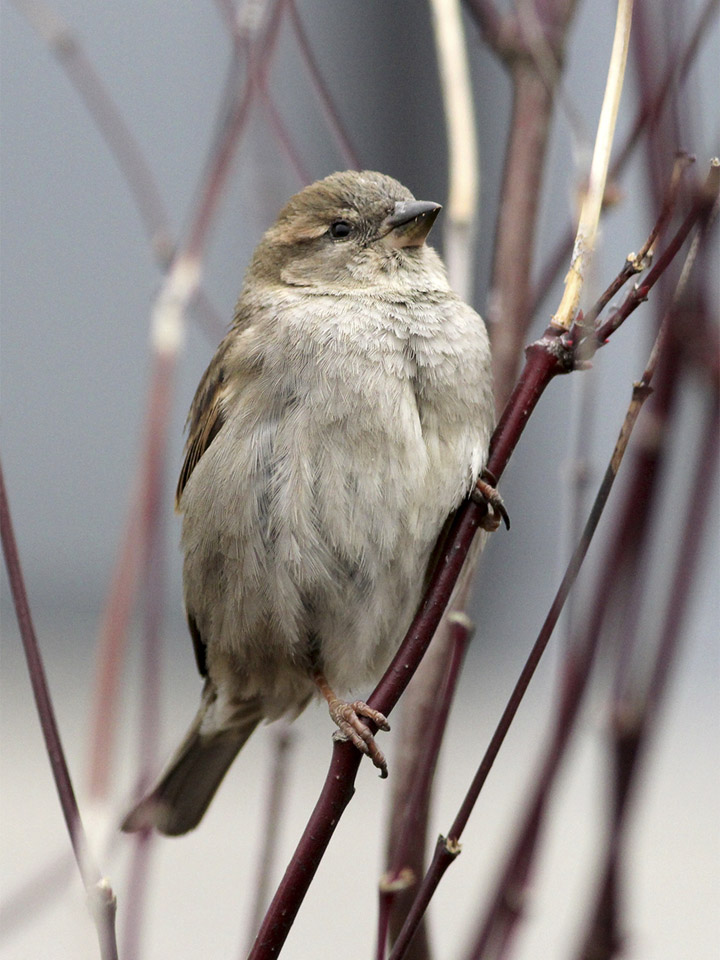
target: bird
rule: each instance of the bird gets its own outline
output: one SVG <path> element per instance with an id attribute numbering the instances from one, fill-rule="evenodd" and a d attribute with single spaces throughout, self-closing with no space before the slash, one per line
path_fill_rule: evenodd
<path id="1" fill-rule="evenodd" d="M 442 206 L 416 197 L 396 180 L 373 170 L 336 172 L 302 189 L 288 201 L 260 241 L 250 261 L 231 325 L 198 385 L 188 416 L 185 453 L 176 492 L 176 508 L 182 516 L 183 586 L 187 621 L 203 686 L 200 707 L 186 735 L 155 786 L 123 819 L 123 831 L 155 830 L 172 837 L 196 828 L 235 756 L 261 721 L 296 718 L 312 699 L 325 699 L 339 736 L 351 740 L 386 776 L 387 764 L 363 718 L 388 731 L 386 718 L 363 701 L 342 698 L 378 678 L 390 662 L 411 622 L 435 560 L 434 548 L 451 514 L 474 489 L 486 461 L 494 417 L 488 333 L 480 315 L 451 289 L 441 257 L 425 241 Z"/>

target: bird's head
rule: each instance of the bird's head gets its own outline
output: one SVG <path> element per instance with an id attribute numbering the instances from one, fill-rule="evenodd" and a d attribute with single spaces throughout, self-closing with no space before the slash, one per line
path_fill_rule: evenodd
<path id="1" fill-rule="evenodd" d="M 437 203 L 416 200 L 408 190 L 391 177 L 375 172 L 348 171 L 333 174 L 308 186 L 290 199 L 260 243 L 253 258 L 249 276 L 299 287 L 333 289 L 370 288 L 376 284 L 399 281 L 405 273 L 407 282 L 420 270 L 436 272 L 440 264 L 437 256 L 425 246 L 425 240 L 441 208 Z"/>

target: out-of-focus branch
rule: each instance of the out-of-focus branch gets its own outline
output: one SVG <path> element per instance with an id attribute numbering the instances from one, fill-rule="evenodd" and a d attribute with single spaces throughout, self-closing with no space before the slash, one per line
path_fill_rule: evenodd
<path id="1" fill-rule="evenodd" d="M 493 350 L 493 374 L 497 410 L 504 408 L 516 375 L 526 334 L 526 322 L 534 239 L 539 206 L 539 198 L 553 97 L 531 63 L 519 61 L 514 67 L 514 92 L 510 131 L 500 201 L 492 275 L 487 311 Z"/>
<path id="2" fill-rule="evenodd" d="M 266 27 L 268 17 L 272 16 L 273 22 L 277 24 L 285 6 L 289 7 L 289 0 L 277 0 L 273 8 L 269 0 L 252 0 L 237 9 L 233 0 L 216 0 L 231 34 L 239 64 L 239 54 L 246 60 L 246 95 L 256 94 L 265 108 L 270 127 L 287 160 L 294 171 L 301 185 L 305 185 L 311 181 L 291 135 L 274 102 L 268 87 L 267 78 L 270 62 L 257 38 Z"/>
<path id="3" fill-rule="evenodd" d="M 12 0 L 37 32 L 60 63 L 78 93 L 119 167 L 132 196 L 149 238 L 154 253 L 160 267 L 165 270 L 173 257 L 174 246 L 169 231 L 168 218 L 158 186 L 137 142 L 78 39 L 56 12 L 40 0 Z"/>
<path id="4" fill-rule="evenodd" d="M 67 25 L 54 11 L 39 0 L 15 0 L 17 6 L 53 52 L 83 101 L 121 171 L 145 228 L 159 267 L 166 272 L 172 261 L 175 248 L 169 232 L 168 219 L 158 186 L 137 142 L 78 39 Z M 91 796 L 99 800 L 106 795 L 113 747 L 120 671 L 124 656 L 127 626 L 134 601 L 138 563 L 142 540 L 137 521 L 140 485 L 137 481 L 100 632 L 97 674 L 94 698 L 89 779 Z M 197 297 L 198 316 L 216 336 L 222 327 L 206 297 Z"/>
<path id="5" fill-rule="evenodd" d="M 611 831 L 605 854 L 605 863 L 595 872 L 600 878 L 596 901 L 583 943 L 577 955 L 579 960 L 592 960 L 616 956 L 623 942 L 619 921 L 620 895 L 620 863 L 635 786 L 653 728 L 653 723 L 665 690 L 670 668 L 674 661 L 702 543 L 708 528 L 706 521 L 709 502 L 715 484 L 719 454 L 720 419 L 718 415 L 718 395 L 711 396 L 698 450 L 693 482 L 687 499 L 689 509 L 672 580 L 674 587 L 668 601 L 664 624 L 657 650 L 653 679 L 660 678 L 656 686 L 653 682 L 645 697 L 631 702 L 616 701 L 610 720 L 615 774 L 613 779 L 615 794 L 613 799 Z"/>
<path id="6" fill-rule="evenodd" d="M 298 48 L 305 63 L 325 114 L 328 125 L 335 137 L 344 159 L 349 167 L 357 170 L 361 169 L 361 163 L 332 97 L 330 90 L 320 70 L 306 31 L 294 0 L 289 1 L 289 14 L 298 43 Z"/>
<path id="7" fill-rule="evenodd" d="M 467 301 L 472 301 L 471 278 L 475 247 L 473 240 L 476 226 L 479 185 L 479 160 L 474 107 L 470 78 L 470 71 L 462 22 L 460 0 L 430 0 L 444 108 L 448 154 L 448 201 L 445 215 L 444 250 L 450 283 L 458 294 Z"/>
<path id="8" fill-rule="evenodd" d="M 128 188 L 144 227 L 158 267 L 164 272 L 170 267 L 175 251 L 175 244 L 170 233 L 169 220 L 158 184 L 146 159 L 125 120 L 79 40 L 67 23 L 55 11 L 40 0 L 12 0 L 53 53 L 79 95 L 116 162 Z M 204 331 L 215 340 L 222 335 L 223 327 L 214 308 L 205 295 L 199 295 L 196 300 L 194 313 Z"/>
<path id="9" fill-rule="evenodd" d="M 14 604 L 36 706 L 53 776 L 73 851 L 88 898 L 88 904 L 96 926 L 102 960 L 117 960 L 118 955 L 115 932 L 116 899 L 108 881 L 101 873 L 90 852 L 60 736 L 42 659 L 33 623 L 13 528 L 2 468 L 0 463 L 0 536 Z"/>

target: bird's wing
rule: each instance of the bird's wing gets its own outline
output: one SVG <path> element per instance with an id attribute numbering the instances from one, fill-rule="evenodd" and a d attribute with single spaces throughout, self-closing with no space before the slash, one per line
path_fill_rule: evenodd
<path id="1" fill-rule="evenodd" d="M 193 470 L 223 425 L 226 418 L 225 403 L 233 391 L 227 379 L 225 361 L 232 342 L 230 335 L 224 339 L 198 385 L 190 410 L 187 423 L 188 431 L 184 461 L 181 469 L 176 492 L 175 506 L 178 510 L 183 491 Z"/>

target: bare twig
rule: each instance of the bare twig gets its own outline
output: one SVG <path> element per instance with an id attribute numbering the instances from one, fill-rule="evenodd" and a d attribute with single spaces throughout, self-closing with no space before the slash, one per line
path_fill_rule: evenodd
<path id="1" fill-rule="evenodd" d="M 401 960 L 414 935 L 417 925 L 447 869 L 459 853 L 459 842 L 482 789 L 553 632 L 585 558 L 610 495 L 631 434 L 643 404 L 649 395 L 649 384 L 655 366 L 649 364 L 642 381 L 637 384 L 614 450 L 587 521 L 543 625 L 517 681 L 496 729 L 455 819 L 447 835 L 439 838 L 431 864 L 423 880 L 405 926 L 397 941 L 390 960 Z"/>
<path id="2" fill-rule="evenodd" d="M 263 923 L 250 955 L 250 960 L 265 960 L 278 955 L 338 822 L 354 791 L 354 780 L 362 757 L 350 742 L 334 744 L 331 763 L 320 797 Z M 454 518 L 441 559 L 427 589 L 424 599 L 398 652 L 367 703 L 387 716 L 392 711 L 427 649 L 450 597 L 487 506 L 470 499 L 459 508 Z M 541 339 L 529 347 L 526 365 L 491 441 L 488 470 L 496 479 L 500 478 L 531 414 L 549 382 L 557 375 L 571 370 L 574 365 L 573 338 L 550 325 Z M 695 222 L 707 215 L 715 199 L 706 196 L 703 204 L 696 203 L 691 214 Z M 652 272 L 661 264 L 665 270 L 679 249 L 676 235 Z M 636 299 L 628 311 L 623 311 L 623 320 L 640 303 Z M 683 223 L 679 235 L 687 236 L 688 225 Z M 575 665 L 570 670 L 575 677 Z"/>
<path id="3" fill-rule="evenodd" d="M 413 712 L 404 708 L 402 716 L 403 723 L 397 734 L 405 752 L 411 750 L 410 761 L 399 765 L 394 780 L 391 821 L 388 829 L 387 868 L 380 881 L 380 901 L 377 955 L 380 960 L 384 957 L 388 929 L 394 941 L 399 932 L 412 901 L 417 880 L 424 870 L 427 829 L 434 774 L 451 706 L 467 648 L 474 628 L 468 617 L 463 612 L 453 611 L 445 617 L 448 644 L 441 644 L 439 655 L 435 647 L 443 633 L 441 628 L 414 679 L 414 684 L 421 680 L 423 698 L 416 694 Z M 411 956 L 415 960 L 430 956 L 426 933 L 422 930 L 415 939 Z M 443 671 L 433 670 L 428 674 L 422 670 L 428 659 L 440 659 Z"/>
<path id="4" fill-rule="evenodd" d="M 442 622 L 428 654 L 423 660 L 404 698 L 397 737 L 403 744 L 395 770 L 387 837 L 387 870 L 380 884 L 377 956 L 384 957 L 388 930 L 392 940 L 397 935 L 412 899 L 414 878 L 424 871 L 428 819 L 431 803 L 432 777 L 427 770 L 434 771 L 435 755 L 428 751 L 427 728 L 435 729 L 435 714 L 439 711 L 447 718 L 447 712 L 438 701 L 437 691 L 442 688 L 450 659 L 457 647 L 457 624 L 451 625 L 447 616 Z M 448 201 L 444 237 L 445 259 L 451 284 L 463 299 L 472 300 L 471 282 L 478 197 L 478 156 L 469 69 L 459 0 L 432 0 L 433 24 L 445 114 L 449 161 Z M 411 960 L 426 960 L 430 956 L 428 939 L 424 931 L 415 938 Z M 475 550 L 464 575 L 465 583 L 469 586 L 480 550 Z M 467 598 L 467 590 L 462 598 L 456 597 L 452 616 L 461 617 Z M 417 722 L 420 716 L 427 718 L 426 724 Z M 438 750 L 442 731 L 437 730 Z"/>
<path id="5" fill-rule="evenodd" d="M 720 159 L 714 158 L 710 164 L 710 169 L 705 182 L 696 194 L 690 210 L 676 233 L 643 281 L 634 288 L 620 307 L 611 313 L 610 317 L 599 327 L 593 338 L 598 346 L 602 346 L 606 340 L 638 305 L 646 299 L 650 290 L 660 278 L 679 251 L 691 230 L 702 216 L 707 217 L 716 202 L 720 188 Z"/>
<path id="6" fill-rule="evenodd" d="M 487 312 L 493 349 L 493 374 L 497 410 L 504 409 L 517 375 L 527 331 L 531 268 L 542 178 L 547 146 L 554 91 L 547 83 L 547 73 L 540 70 L 527 43 L 518 14 L 500 14 L 494 3 L 477 0 L 467 0 L 468 5 L 476 17 L 490 46 L 508 66 L 513 84 L 513 104 L 498 215 L 492 275 Z M 552 0 L 537 6 L 537 31 L 544 39 L 548 53 L 561 65 L 565 35 L 575 9 L 575 0 Z"/>
<path id="7" fill-rule="evenodd" d="M 609 832 L 602 867 L 596 872 L 601 877 L 590 922 L 578 955 L 581 960 L 615 957 L 622 942 L 620 907 L 622 902 L 621 864 L 630 807 L 639 770 L 654 730 L 654 722 L 666 689 L 670 669 L 676 659 L 682 625 L 707 523 L 707 510 L 717 470 L 720 433 L 718 427 L 720 394 L 717 380 L 710 380 L 705 427 L 699 434 L 694 484 L 686 498 L 688 512 L 671 582 L 664 622 L 654 653 L 654 664 L 646 681 L 637 682 L 637 671 L 631 668 L 633 648 L 636 644 L 638 621 L 632 610 L 640 607 L 642 599 L 637 588 L 627 591 L 623 598 L 624 608 L 618 611 L 618 620 L 623 623 L 622 639 L 617 656 L 610 715 L 614 768 L 613 785 L 614 795 L 610 810 Z M 670 313 L 664 320 L 662 328 L 671 339 L 669 350 L 681 359 L 681 372 L 688 372 L 694 359 L 688 347 L 689 339 L 701 332 L 703 318 L 695 313 L 691 329 L 682 322 L 691 298 L 683 297 L 705 231 L 697 231 L 686 259 Z M 659 457 L 658 430 L 664 427 L 670 408 L 670 397 L 666 391 L 662 417 L 656 419 L 649 439 L 647 457 L 653 461 Z M 677 369 L 672 369 L 672 386 L 679 378 Z M 657 365 L 657 354 L 648 366 Z M 639 558 L 635 565 L 645 562 Z"/>
<path id="8" fill-rule="evenodd" d="M 287 722 L 281 722 L 275 733 L 273 741 L 272 766 L 271 775 L 269 779 L 267 800 L 265 804 L 265 822 L 261 834 L 263 840 L 259 856 L 256 881 L 253 886 L 254 894 L 248 929 L 249 933 L 249 941 L 244 944 L 241 956 L 245 957 L 252 946 L 255 932 L 259 927 L 268 905 L 280 826 L 283 821 L 283 812 L 287 795 L 289 754 L 293 745 L 293 735 Z"/>
<path id="9" fill-rule="evenodd" d="M 306 66 L 325 113 L 327 123 L 335 137 L 345 162 L 349 167 L 357 170 L 361 169 L 361 163 L 332 97 L 330 90 L 322 75 L 294 0 L 289 1 L 289 15 L 298 43 L 298 47 Z"/>
<path id="10" fill-rule="evenodd" d="M 625 70 L 632 18 L 633 0 L 619 0 L 618 5 L 615 32 L 606 85 L 596 138 L 587 191 L 582 205 L 570 270 L 566 278 L 564 294 L 553 319 L 555 325 L 568 329 L 575 318 L 586 271 L 594 250 L 599 218 L 605 191 L 605 186 Z"/>
<path id="11" fill-rule="evenodd" d="M 618 178 L 632 155 L 646 127 L 658 117 L 667 104 L 668 94 L 674 84 L 683 80 L 695 59 L 702 40 L 710 37 L 709 27 L 720 0 L 707 0 L 685 48 L 675 57 L 671 57 L 655 94 L 650 100 L 641 102 L 631 128 L 611 165 L 609 176 L 611 182 Z M 539 271 L 539 279 L 532 294 L 526 324 L 530 322 L 548 293 L 551 286 L 562 269 L 572 248 L 574 233 L 571 225 Z"/>
<path id="12" fill-rule="evenodd" d="M 57 791 L 73 851 L 88 898 L 88 903 L 97 930 L 102 960 L 118 960 L 115 932 L 116 899 L 107 879 L 103 877 L 90 852 L 60 736 L 42 659 L 34 628 L 13 528 L 2 468 L 0 464 L 0 531 L 4 556 L 34 697 Z"/>

